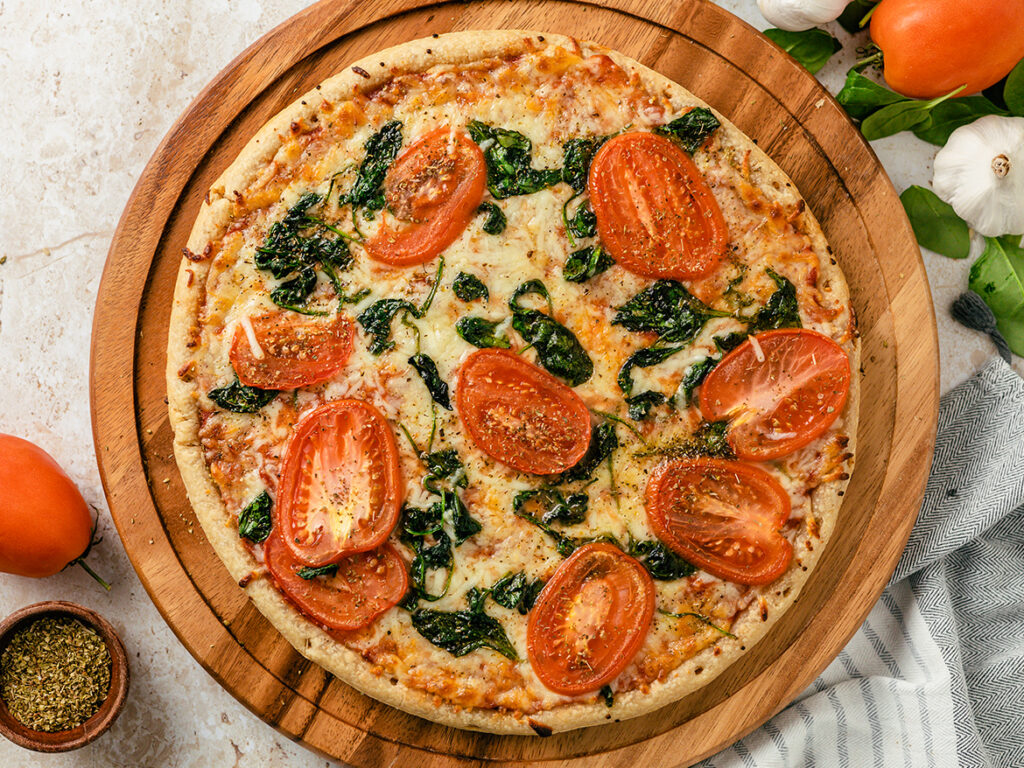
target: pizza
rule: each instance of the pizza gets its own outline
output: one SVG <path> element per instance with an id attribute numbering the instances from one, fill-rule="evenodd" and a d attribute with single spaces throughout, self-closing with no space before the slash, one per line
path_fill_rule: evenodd
<path id="1" fill-rule="evenodd" d="M 411 42 L 361 60 L 301 97 L 263 127 L 207 193 L 184 252 L 171 311 L 167 381 L 177 461 L 192 505 L 215 552 L 261 612 L 299 652 L 366 695 L 437 723 L 497 733 L 542 735 L 639 716 L 703 687 L 747 652 L 794 602 L 830 538 L 853 465 L 859 344 L 848 290 L 835 255 L 794 185 L 772 161 L 722 115 L 678 85 L 613 50 L 562 36 L 521 31 L 460 32 Z"/>

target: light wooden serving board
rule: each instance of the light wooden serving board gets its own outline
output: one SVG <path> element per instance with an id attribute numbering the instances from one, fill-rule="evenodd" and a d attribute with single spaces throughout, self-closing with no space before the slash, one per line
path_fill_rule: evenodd
<path id="1" fill-rule="evenodd" d="M 938 352 L 932 304 L 920 253 L 895 191 L 873 153 L 833 99 L 814 78 L 746 24 L 706 0 L 554 0 L 447 3 L 434 0 L 324 0 L 284 23 L 239 56 L 202 92 L 171 129 L 142 174 L 115 234 L 99 291 L 92 343 L 91 392 L 96 451 L 111 512 L 138 575 L 167 622 L 195 658 L 234 696 L 282 733 L 328 755 L 358 766 L 525 765 L 656 768 L 689 764 L 726 746 L 784 707 L 832 660 L 860 624 L 883 589 L 914 523 L 931 459 L 938 403 Z M 380 49 L 437 32 L 505 27 L 553 31 L 608 44 L 676 81 L 718 109 L 750 136 L 792 177 L 821 223 L 848 279 L 863 341 L 862 401 L 857 462 L 832 542 L 798 601 L 762 642 L 710 686 L 646 717 L 545 738 L 494 736 L 450 729 L 405 714 L 359 694 L 301 657 L 254 608 L 217 558 L 192 513 L 173 459 L 164 380 L 166 339 L 172 292 L 181 252 L 206 190 L 261 125 L 299 95 L 356 59 Z"/>

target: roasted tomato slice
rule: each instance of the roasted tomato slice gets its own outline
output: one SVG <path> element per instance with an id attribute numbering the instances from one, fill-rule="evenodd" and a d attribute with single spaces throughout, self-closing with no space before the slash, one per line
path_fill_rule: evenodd
<path id="1" fill-rule="evenodd" d="M 430 261 L 457 239 L 473 217 L 482 200 L 486 181 L 486 164 L 481 150 L 464 131 L 443 127 L 428 133 L 413 144 L 395 162 L 385 178 L 385 196 L 388 208 L 401 225 L 396 229 L 383 217 L 377 234 L 365 243 L 365 249 L 372 259 L 394 266 L 410 266 Z"/>
<path id="2" fill-rule="evenodd" d="M 337 562 L 337 572 L 307 579 L 299 575 L 304 564 L 294 558 L 276 533 L 267 538 L 264 548 L 265 562 L 279 588 L 301 611 L 333 630 L 354 630 L 369 625 L 377 617 L 399 602 L 408 590 L 408 578 L 405 565 L 394 546 L 388 543 L 377 549 L 348 556 Z"/>
<path id="3" fill-rule="evenodd" d="M 726 223 L 716 200 L 690 157 L 668 138 L 648 132 L 634 132 L 619 135 L 606 142 L 594 157 L 589 174 L 588 189 L 601 240 L 620 265 L 633 273 L 647 277 L 689 279 L 704 276 L 713 270 L 724 255 L 728 240 Z"/>
<path id="4" fill-rule="evenodd" d="M 456 404 L 460 418 L 475 445 L 494 459 L 515 469 L 535 474 L 555 474 L 569 469 L 583 457 L 589 445 L 591 430 L 589 412 L 584 402 L 573 390 L 514 353 L 507 350 L 489 348 L 475 351 L 461 364 L 457 379 Z"/>
<path id="5" fill-rule="evenodd" d="M 847 398 L 851 375 L 848 355 L 838 344 L 823 334 L 805 329 L 781 329 L 758 334 L 750 338 L 726 356 L 708 375 L 700 389 L 699 402 L 702 415 L 709 421 L 729 420 L 728 442 L 738 457 L 753 460 L 769 460 L 791 453 L 824 433 L 840 414 Z"/>
<path id="6" fill-rule="evenodd" d="M 246 320 L 236 326 L 231 345 L 229 357 L 240 381 L 243 385 L 267 389 L 283 390 L 309 386 L 327 380 L 344 367 L 352 351 L 354 332 L 353 323 L 341 314 L 331 320 L 321 321 L 297 318 L 294 313 L 269 312 Z M 252 333 L 244 326 L 245 321 L 249 324 Z"/>
<path id="7" fill-rule="evenodd" d="M 646 507 L 649 520 L 657 537 L 686 560 L 723 579 L 743 584 L 766 584 L 777 578 L 786 570 L 792 558 L 792 546 L 778 531 L 789 517 L 791 505 L 787 493 L 772 476 L 758 467 L 740 462 L 706 458 L 668 460 L 656 469 L 649 480 L 646 493 Z"/>
<path id="8" fill-rule="evenodd" d="M 611 544 L 593 543 L 580 547 L 561 565 L 539 595 L 530 614 L 527 631 L 527 652 L 533 670 L 548 689 L 564 695 L 575 695 L 597 690 L 617 677 L 638 652 L 647 634 L 654 613 L 655 595 L 653 581 L 643 565 Z"/>
<path id="9" fill-rule="evenodd" d="M 321 405 L 303 417 L 295 427 L 284 454 L 275 508 L 275 525 L 293 558 L 304 565 L 317 566 L 337 562 L 349 555 L 374 549 L 384 542 L 397 522 L 400 504 L 399 465 L 393 430 L 377 409 L 359 400 L 340 400 Z"/>

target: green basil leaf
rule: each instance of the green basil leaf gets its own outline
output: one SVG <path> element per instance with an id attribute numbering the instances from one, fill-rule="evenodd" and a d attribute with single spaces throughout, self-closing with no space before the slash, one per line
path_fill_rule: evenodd
<path id="1" fill-rule="evenodd" d="M 1019 244 L 1019 235 L 1012 238 L 986 238 L 986 249 L 970 269 L 969 287 L 980 295 L 996 316 L 997 326 L 1015 354 L 1024 356 L 1024 249 L 1012 243 L 1015 239 Z"/>
<path id="2" fill-rule="evenodd" d="M 272 527 L 272 519 L 271 515 L 272 501 L 268 493 L 264 490 L 252 500 L 240 513 L 238 517 L 238 532 L 240 537 L 245 538 L 255 543 L 263 542 L 270 534 Z"/>
<path id="3" fill-rule="evenodd" d="M 970 234 L 968 225 L 959 218 L 951 206 L 943 201 L 931 190 L 916 185 L 910 187 L 902 193 L 900 197 L 918 242 L 924 247 L 951 258 L 962 259 L 967 257 L 970 249 Z"/>
<path id="4" fill-rule="evenodd" d="M 984 96 L 969 96 L 942 102 L 932 109 L 930 122 L 914 130 L 914 135 L 923 140 L 938 146 L 944 146 L 953 131 L 972 122 L 980 117 L 988 115 L 1007 115 L 1006 111 L 1001 109 Z"/>
<path id="5" fill-rule="evenodd" d="M 928 130 L 932 123 L 932 110 L 936 107 L 962 91 L 965 86 L 961 86 L 949 93 L 928 101 L 913 100 L 894 103 L 880 109 L 869 116 L 861 123 L 861 132 L 869 141 L 884 138 L 906 130 Z"/>
<path id="6" fill-rule="evenodd" d="M 1024 59 L 1022 59 L 1014 68 L 1007 77 L 1003 92 L 1003 97 L 1010 112 L 1015 116 L 1024 117 Z"/>
<path id="7" fill-rule="evenodd" d="M 764 31 L 765 35 L 793 57 L 800 64 L 813 74 L 818 72 L 832 56 L 842 48 L 838 40 L 822 29 L 815 28 L 803 31 L 794 32 L 777 29 L 768 29 Z"/>
<path id="8" fill-rule="evenodd" d="M 459 336 L 469 343 L 479 348 L 509 348 L 510 344 L 507 337 L 495 334 L 495 329 L 502 321 L 493 321 L 478 317 L 468 316 L 460 318 L 456 323 L 455 329 Z"/>
<path id="9" fill-rule="evenodd" d="M 853 119 L 861 120 L 867 117 L 876 110 L 887 105 L 909 100 L 907 98 L 888 89 L 876 83 L 856 70 L 851 69 L 848 73 L 843 87 L 836 96 L 838 102 Z"/>
<path id="10" fill-rule="evenodd" d="M 449 386 L 444 382 L 439 373 L 435 362 L 428 355 L 418 354 L 409 358 L 408 362 L 417 371 L 427 388 L 433 400 L 447 410 L 452 410 L 449 394 Z"/>

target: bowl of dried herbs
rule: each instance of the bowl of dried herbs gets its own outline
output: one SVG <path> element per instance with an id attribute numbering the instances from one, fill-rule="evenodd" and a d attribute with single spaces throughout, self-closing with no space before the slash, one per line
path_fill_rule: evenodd
<path id="1" fill-rule="evenodd" d="M 125 650 L 113 627 L 95 612 L 70 602 L 50 601 L 29 606 L 10 615 L 0 623 L 0 734 L 20 746 L 42 752 L 64 752 L 84 746 L 109 729 L 123 707 L 128 688 L 129 674 Z"/>

